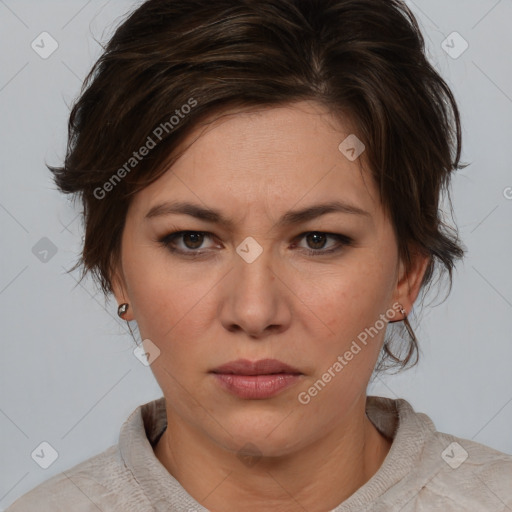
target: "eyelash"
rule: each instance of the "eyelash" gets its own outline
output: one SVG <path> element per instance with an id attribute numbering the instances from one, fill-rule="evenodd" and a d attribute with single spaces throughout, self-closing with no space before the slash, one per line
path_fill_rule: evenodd
<path id="1" fill-rule="evenodd" d="M 204 251 L 196 250 L 190 250 L 184 251 L 173 246 L 174 240 L 185 234 L 199 234 L 212 238 L 212 233 L 201 231 L 195 231 L 183 230 L 181 231 L 174 231 L 158 239 L 158 242 L 172 253 L 176 253 L 188 257 L 199 257 L 208 252 L 208 250 Z M 327 250 L 319 249 L 301 249 L 311 256 L 319 256 L 331 254 L 341 251 L 344 247 L 352 245 L 354 241 L 353 239 L 345 235 L 334 233 L 315 231 L 309 231 L 301 234 L 296 237 L 296 240 L 300 240 L 306 236 L 312 234 L 326 235 L 337 240 L 338 245 L 333 248 Z"/>

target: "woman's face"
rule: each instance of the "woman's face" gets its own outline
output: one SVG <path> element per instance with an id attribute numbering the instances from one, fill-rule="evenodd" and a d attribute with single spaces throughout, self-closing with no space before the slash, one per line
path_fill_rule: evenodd
<path id="1" fill-rule="evenodd" d="M 363 154 L 352 162 L 355 153 L 337 148 L 352 133 L 314 102 L 300 102 L 289 106 L 228 115 L 196 130 L 189 141 L 201 134 L 173 166 L 162 177 L 136 195 L 128 211 L 122 242 L 121 284 L 114 288 L 118 301 L 131 304 L 126 319 L 135 318 L 151 358 L 160 351 L 151 366 L 174 421 L 232 452 L 251 442 L 263 455 L 282 455 L 312 443 L 348 420 L 356 404 L 362 401 L 384 337 L 386 320 L 399 319 L 397 300 L 409 311 L 418 289 L 404 278 L 392 225 L 380 206 L 377 191 L 369 175 L 359 169 Z M 299 370 L 296 376 L 222 376 L 212 372 L 220 366 L 239 359 L 254 361 L 272 358 Z M 323 213 L 323 205 L 338 203 L 338 207 Z M 169 234 L 180 231 L 189 232 L 172 238 Z"/>

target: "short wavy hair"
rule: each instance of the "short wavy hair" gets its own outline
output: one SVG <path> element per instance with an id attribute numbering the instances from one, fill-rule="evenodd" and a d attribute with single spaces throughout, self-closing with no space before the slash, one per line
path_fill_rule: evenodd
<path id="1" fill-rule="evenodd" d="M 49 167 L 61 192 L 75 194 L 82 202 L 85 233 L 82 253 L 73 270 L 82 267 L 82 277 L 90 271 L 107 296 L 112 290 L 111 280 L 119 262 L 121 237 L 129 204 L 134 194 L 160 177 L 178 156 L 180 144 L 202 119 L 234 108 L 271 107 L 306 100 L 315 100 L 341 119 L 350 119 L 358 138 L 366 145 L 365 159 L 396 233 L 400 258 L 410 267 L 413 246 L 431 257 L 421 287 L 429 285 L 436 269 L 447 271 L 451 288 L 454 261 L 465 254 L 455 228 L 446 224 L 440 204 L 445 193 L 449 200 L 450 174 L 460 166 L 461 142 L 460 114 L 450 89 L 426 58 L 423 38 L 414 15 L 400 0 L 147 0 L 125 18 L 106 45 L 104 51 L 87 76 L 69 117 L 67 151 L 63 167 Z M 391 350 L 389 340 L 384 343 L 383 357 L 404 368 L 418 349 L 414 335 L 402 359 Z M 155 144 L 150 151 L 136 151 L 149 144 L 149 137 Z"/>

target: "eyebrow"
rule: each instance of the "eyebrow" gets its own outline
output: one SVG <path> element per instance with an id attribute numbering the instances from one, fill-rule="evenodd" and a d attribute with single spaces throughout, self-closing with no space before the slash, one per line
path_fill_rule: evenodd
<path id="1" fill-rule="evenodd" d="M 318 204 L 301 209 L 288 211 L 280 218 L 276 225 L 280 227 L 303 223 L 329 213 L 340 213 L 358 215 L 372 218 L 370 213 L 354 205 L 341 201 L 332 201 L 326 203 Z M 235 226 L 233 221 L 223 216 L 219 211 L 187 202 L 164 202 L 151 208 L 144 218 L 149 219 L 161 216 L 175 214 L 181 214 L 188 215 L 207 222 L 225 225 L 227 227 L 232 229 Z"/>

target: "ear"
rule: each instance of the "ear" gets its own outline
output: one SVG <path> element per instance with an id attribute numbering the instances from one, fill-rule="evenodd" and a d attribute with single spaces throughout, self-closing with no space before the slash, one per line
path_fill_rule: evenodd
<path id="1" fill-rule="evenodd" d="M 112 274 L 111 280 L 111 284 L 112 290 L 118 306 L 124 303 L 128 303 L 129 305 L 127 312 L 123 315 L 122 319 L 129 321 L 134 320 L 133 308 L 132 307 L 127 290 L 126 282 L 122 270 L 119 266 Z"/>
<path id="2" fill-rule="evenodd" d="M 411 262 L 408 271 L 406 268 L 405 262 L 400 259 L 398 267 L 398 279 L 394 296 L 394 300 L 402 305 L 408 315 L 411 310 L 421 288 L 422 281 L 428 266 L 431 260 L 431 256 L 420 251 L 419 249 L 412 247 L 410 253 Z"/>

